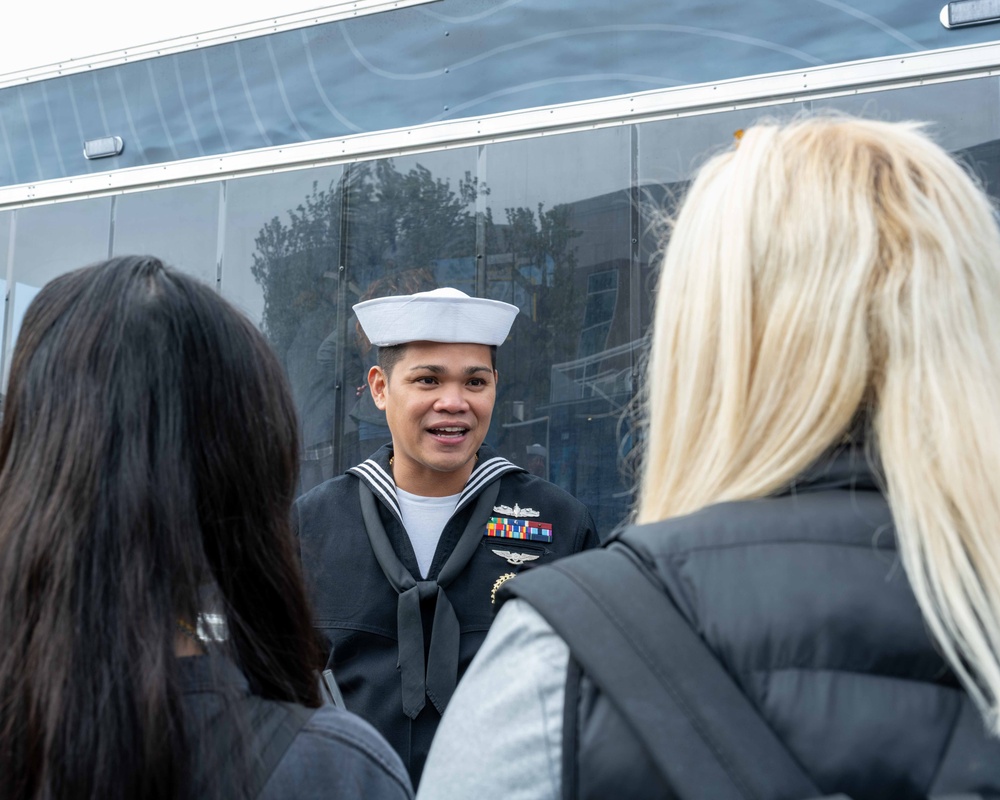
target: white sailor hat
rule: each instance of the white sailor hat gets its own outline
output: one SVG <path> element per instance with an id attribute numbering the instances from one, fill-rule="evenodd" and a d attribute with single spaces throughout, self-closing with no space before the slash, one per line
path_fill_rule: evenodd
<path id="1" fill-rule="evenodd" d="M 363 330 L 373 345 L 383 347 L 418 341 L 499 345 L 505 340 L 519 310 L 516 306 L 500 301 L 471 297 L 454 288 L 441 288 L 409 295 L 377 298 L 356 304 L 353 309 Z"/>

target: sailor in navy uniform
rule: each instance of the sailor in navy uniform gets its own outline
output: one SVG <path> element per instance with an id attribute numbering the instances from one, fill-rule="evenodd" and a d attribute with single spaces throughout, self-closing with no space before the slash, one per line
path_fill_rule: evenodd
<path id="1" fill-rule="evenodd" d="M 373 400 L 385 412 L 393 441 L 345 474 L 322 484 L 297 500 L 294 514 L 318 629 L 331 645 L 331 665 L 348 709 L 369 720 L 396 748 L 417 784 L 435 731 L 456 684 L 480 646 L 492 621 L 493 598 L 499 586 L 529 563 L 539 564 L 599 545 L 593 518 L 583 504 L 561 489 L 502 458 L 484 443 L 496 396 L 496 349 L 506 338 L 518 309 L 503 302 L 471 297 L 451 288 L 411 295 L 380 298 L 353 306 L 360 324 L 379 352 L 379 362 L 367 376 Z"/>

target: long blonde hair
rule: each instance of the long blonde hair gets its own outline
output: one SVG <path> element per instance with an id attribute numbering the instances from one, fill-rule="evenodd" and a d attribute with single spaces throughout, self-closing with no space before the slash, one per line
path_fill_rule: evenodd
<path id="1" fill-rule="evenodd" d="M 972 179 L 915 125 L 836 118 L 815 118 L 750 128 L 736 148 L 711 160 L 701 171 L 681 209 L 664 260 L 657 301 L 647 391 L 648 429 L 637 519 L 642 523 L 688 513 L 713 503 L 765 496 L 784 486 L 846 433 L 860 414 L 869 420 L 868 436 L 881 461 L 904 567 L 930 630 L 994 733 L 1000 732 L 1000 236 L 990 202 Z"/>

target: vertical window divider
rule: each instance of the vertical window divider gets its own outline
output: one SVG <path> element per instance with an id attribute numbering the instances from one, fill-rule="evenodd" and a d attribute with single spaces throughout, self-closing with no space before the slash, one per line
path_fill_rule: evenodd
<path id="1" fill-rule="evenodd" d="M 115 247 L 116 230 L 117 204 L 119 195 L 111 195 L 111 200 L 109 208 L 109 223 L 108 238 L 107 259 L 114 257 Z"/>
<path id="2" fill-rule="evenodd" d="M 641 323 L 642 286 L 640 250 L 642 215 L 639 180 L 639 125 L 631 124 L 630 129 L 630 248 L 629 290 L 630 341 L 635 342 L 642 336 Z M 634 348 L 631 356 L 632 362 L 631 367 L 634 380 L 639 371 Z"/>
<path id="3" fill-rule="evenodd" d="M 477 149 L 476 182 L 476 201 L 475 205 L 476 225 L 476 252 L 475 261 L 476 265 L 475 294 L 480 297 L 488 297 L 487 291 L 488 285 L 486 226 L 486 217 L 487 203 L 485 194 L 483 190 L 487 169 L 487 153 L 485 145 L 479 145 Z"/>
<path id="4" fill-rule="evenodd" d="M 346 393 L 344 389 L 345 382 L 346 350 L 352 344 L 348 327 L 349 318 L 347 300 L 349 285 L 348 265 L 349 249 L 348 245 L 351 189 L 353 181 L 352 163 L 346 163 L 341 178 L 341 189 L 340 193 L 338 259 L 337 279 L 338 283 L 336 324 L 341 328 L 341 344 L 337 349 L 334 368 L 335 374 L 333 442 L 338 443 L 335 449 L 335 475 L 344 472 L 350 465 L 346 464 L 344 441 L 345 418 L 348 412 Z"/>
<path id="5" fill-rule="evenodd" d="M 14 283 L 13 271 L 18 210 L 14 210 L 10 214 L 8 247 L 5 256 L 6 289 L 4 299 L 4 320 L 3 329 L 0 333 L 0 375 L 2 377 L 2 389 L 5 396 L 9 373 L 11 340 L 12 332 L 12 307 L 11 300 Z"/>
<path id="6" fill-rule="evenodd" d="M 216 289 L 221 295 L 223 288 L 223 264 L 225 255 L 227 208 L 227 194 L 228 180 L 219 181 L 219 190 L 216 247 L 215 261 L 216 267 Z"/>

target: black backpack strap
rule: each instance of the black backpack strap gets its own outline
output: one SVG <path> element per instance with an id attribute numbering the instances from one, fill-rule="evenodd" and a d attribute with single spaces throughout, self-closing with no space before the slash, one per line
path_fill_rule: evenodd
<path id="1" fill-rule="evenodd" d="M 582 669 L 577 661 L 571 655 L 568 662 L 564 698 L 563 728 L 562 735 L 562 758 L 561 771 L 562 777 L 561 800 L 576 800 L 579 796 L 579 771 L 577 767 L 577 756 L 579 748 L 579 713 L 580 707 L 579 698 Z"/>
<path id="2" fill-rule="evenodd" d="M 256 798 L 260 793 L 297 735 L 312 717 L 316 710 L 293 703 L 283 703 L 259 701 L 252 710 L 249 719 L 251 734 L 258 748 L 251 762 L 252 769 L 247 781 L 247 797 Z"/>
<path id="3" fill-rule="evenodd" d="M 603 550 L 586 552 L 522 574 L 505 584 L 500 595 L 520 597 L 530 603 L 568 644 L 572 656 L 623 717 L 669 786 L 698 786 L 701 796 L 722 800 L 779 800 L 821 796 L 822 792 L 812 782 L 655 580 L 627 548 L 619 544 Z"/>

